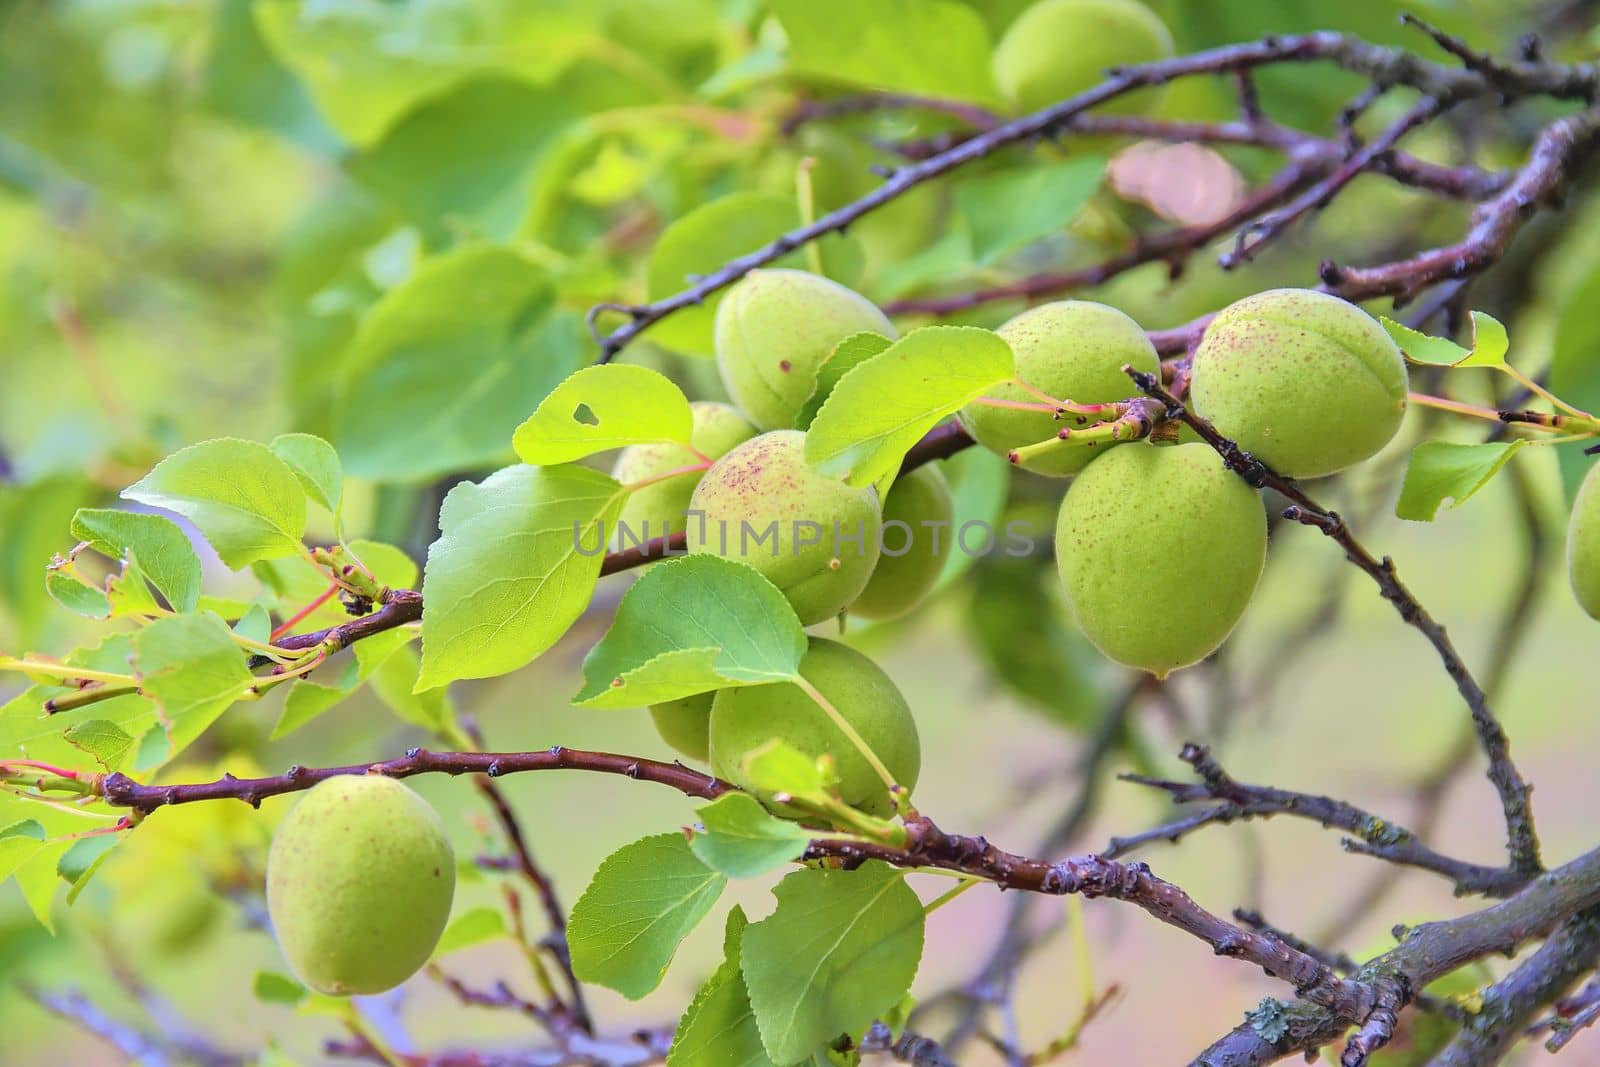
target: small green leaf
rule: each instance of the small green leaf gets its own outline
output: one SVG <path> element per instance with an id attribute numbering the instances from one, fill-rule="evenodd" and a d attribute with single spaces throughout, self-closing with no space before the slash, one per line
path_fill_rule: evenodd
<path id="1" fill-rule="evenodd" d="M 502 674 L 525 665 L 561 637 L 587 606 L 599 573 L 605 541 L 600 531 L 614 520 L 625 497 L 615 480 L 579 466 L 537 467 L 519 465 L 500 470 L 480 483 L 461 483 L 450 491 L 440 512 L 441 535 L 430 548 L 424 577 L 423 652 L 418 691 L 457 680 Z"/>
<path id="2" fill-rule="evenodd" d="M 263 444 L 240 439 L 222 438 L 196 444 L 168 456 L 138 482 L 123 491 L 122 497 L 178 513 L 193 522 L 228 567 L 237 570 L 255 561 L 299 554 L 306 523 L 306 493 L 293 469 Z"/>
<path id="3" fill-rule="evenodd" d="M 233 624 L 233 631 L 246 639 L 261 643 L 269 643 L 273 626 L 271 618 L 266 608 L 259 602 L 251 605 L 250 609 Z"/>
<path id="4" fill-rule="evenodd" d="M 603 985 L 636 1000 L 658 987 L 679 944 L 708 913 L 726 885 L 727 877 L 705 867 L 694 855 L 683 835 L 677 832 L 647 837 L 623 847 L 606 859 L 572 910 L 567 932 L 574 971 L 581 980 Z"/>
<path id="5" fill-rule="evenodd" d="M 667 1067 L 775 1067 L 763 1047 L 740 968 L 743 935 L 749 923 L 742 909 L 736 906 L 728 914 L 725 936 L 724 962 L 703 985 L 680 1019 L 667 1058 Z"/>
<path id="6" fill-rule="evenodd" d="M 825 801 L 836 782 L 825 774 L 815 758 L 808 756 L 782 741 L 773 740 L 747 754 L 743 762 L 744 778 L 750 789 L 761 795 L 782 793 L 803 801 Z"/>
<path id="7" fill-rule="evenodd" d="M 795 677 L 807 644 L 803 628 L 781 591 L 749 565 L 706 554 L 699 554 L 658 563 L 630 587 L 618 608 L 612 626 L 584 660 L 585 687 L 572 699 L 578 705 L 601 708 L 636 707 L 735 685 L 763 684 Z"/>
<path id="8" fill-rule="evenodd" d="M 1101 184 L 1108 160 L 1098 156 L 1080 156 L 1060 162 L 1007 170 L 967 180 L 955 188 L 955 207 L 968 224 L 974 257 L 980 266 L 987 266 L 1025 244 L 1062 231 L 1079 213 Z"/>
<path id="9" fill-rule="evenodd" d="M 292 1006 L 301 1002 L 307 994 L 306 988 L 290 977 L 277 973 L 266 971 L 258 971 L 255 976 L 253 984 L 253 991 L 256 998 L 262 1002 Z"/>
<path id="10" fill-rule="evenodd" d="M 746 793 L 728 793 L 698 810 L 703 829 L 690 840 L 690 848 L 706 865 L 731 877 L 753 877 L 781 867 L 799 858 L 809 842 L 810 835 L 795 822 L 774 817 L 756 800 Z"/>
<path id="11" fill-rule="evenodd" d="M 254 683 L 245 659 L 222 619 L 209 613 L 161 617 L 132 635 L 133 659 L 143 695 L 154 701 L 170 746 L 169 759 L 191 743 Z"/>
<path id="12" fill-rule="evenodd" d="M 800 73 L 841 84 L 989 103 L 998 99 L 990 67 L 991 43 L 983 19 L 971 6 L 946 0 L 877 0 L 869 5 L 850 0 L 774 0 L 771 6 L 788 37 L 791 67 Z"/>
<path id="13" fill-rule="evenodd" d="M 483 906 L 471 909 L 454 918 L 445 929 L 434 952 L 435 958 L 481 944 L 505 936 L 507 931 L 504 917 L 501 911 L 495 908 Z"/>
<path id="14" fill-rule="evenodd" d="M 742 950 L 742 970 L 765 1049 L 775 1063 L 796 1063 L 840 1034 L 859 1032 L 904 999 L 916 974 L 923 948 L 925 912 L 900 872 L 879 861 L 871 861 L 854 871 L 809 869 L 789 874 L 774 890 L 779 903 L 772 915 L 746 930 Z"/>
<path id="15" fill-rule="evenodd" d="M 97 586 L 89 584 L 79 578 L 75 564 L 70 561 L 59 566 L 52 564 L 45 572 L 45 588 L 50 597 L 63 608 L 88 618 L 103 619 L 111 616 L 112 606 L 105 592 Z"/>
<path id="16" fill-rule="evenodd" d="M 1502 323 L 1488 315 L 1474 310 L 1470 316 L 1473 329 L 1473 343 L 1471 348 L 1465 348 L 1446 338 L 1426 335 L 1380 315 L 1380 322 L 1408 360 L 1417 364 L 1463 368 L 1504 366 L 1510 340 Z"/>
<path id="17" fill-rule="evenodd" d="M 99 718 L 75 723 L 64 731 L 63 736 L 66 741 L 90 755 L 105 770 L 110 771 L 120 766 L 133 746 L 134 739 L 115 723 Z"/>
<path id="18" fill-rule="evenodd" d="M 103 834 L 76 839 L 57 862 L 57 874 L 72 887 L 67 898 L 69 905 L 73 902 L 112 849 L 122 842 L 123 837 L 116 834 Z"/>
<path id="19" fill-rule="evenodd" d="M 520 459 L 532 465 L 553 465 L 581 459 L 598 452 L 639 444 L 662 442 L 690 443 L 694 417 L 688 401 L 677 385 L 657 371 L 635 365 L 607 364 L 585 368 L 571 375 L 542 400 L 532 415 L 516 429 L 512 443 Z"/>
<path id="20" fill-rule="evenodd" d="M 1527 440 L 1478 444 L 1460 444 L 1444 442 L 1426 442 L 1416 447 L 1412 452 L 1396 509 L 1397 517 L 1413 521 L 1433 521 L 1442 503 L 1449 498 L 1457 507 L 1485 486 L 1527 442 Z"/>
<path id="21" fill-rule="evenodd" d="M 339 456 L 331 444 L 318 436 L 302 433 L 289 433 L 274 438 L 270 444 L 272 451 L 289 464 L 309 496 L 337 517 L 342 503 L 343 471 Z"/>
<path id="22" fill-rule="evenodd" d="M 804 430 L 809 427 L 832 391 L 845 374 L 861 363 L 879 354 L 892 345 L 893 340 L 880 334 L 867 331 L 848 336 L 838 343 L 819 368 L 814 392 L 802 407 L 796 419 L 796 428 Z"/>
<path id="23" fill-rule="evenodd" d="M 833 390 L 806 434 L 806 460 L 823 473 L 843 477 L 853 486 L 866 486 L 895 471 L 909 450 L 926 432 L 991 387 L 1015 374 L 1010 346 L 993 331 L 965 326 L 931 326 L 912 331 L 887 349 L 848 372 Z"/>
<path id="24" fill-rule="evenodd" d="M 276 740 L 302 727 L 332 708 L 345 699 L 353 692 L 353 687 L 333 686 L 303 679 L 293 683 L 285 700 L 283 710 L 270 735 L 270 740 Z"/>

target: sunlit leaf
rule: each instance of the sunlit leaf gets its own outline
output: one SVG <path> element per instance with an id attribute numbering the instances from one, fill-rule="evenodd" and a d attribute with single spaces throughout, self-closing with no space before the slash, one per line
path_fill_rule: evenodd
<path id="1" fill-rule="evenodd" d="M 430 548 L 424 576 L 423 652 L 419 691 L 459 679 L 491 676 L 520 668 L 559 639 L 587 606 L 602 562 L 603 537 L 598 530 L 614 521 L 625 497 L 614 479 L 578 466 L 536 467 L 520 465 L 500 470 L 480 483 L 462 483 L 449 492 L 440 513 L 441 535 Z"/>
<path id="2" fill-rule="evenodd" d="M 579 370 L 553 389 L 541 402 L 531 416 L 516 429 L 512 443 L 520 459 L 529 464 L 548 465 L 571 462 L 599 452 L 635 444 L 670 442 L 689 444 L 693 428 L 693 412 L 681 389 L 667 377 L 649 368 L 623 364 L 605 364 Z"/>
<path id="3" fill-rule="evenodd" d="M 301 539 L 306 527 L 306 493 L 293 469 L 264 444 L 235 438 L 220 438 L 187 447 L 165 458 L 143 478 L 122 492 L 125 498 L 178 513 L 193 522 L 227 566 L 238 569 L 254 561 L 292 555 L 301 551 Z"/>
<path id="4" fill-rule="evenodd" d="M 1478 444 L 1462 444 L 1443 442 L 1426 442 L 1413 449 L 1396 508 L 1397 517 L 1415 521 L 1433 521 L 1445 499 L 1452 500 L 1452 506 L 1459 506 L 1486 485 L 1528 441 L 1516 440 Z"/>
<path id="5" fill-rule="evenodd" d="M 733 685 L 763 684 L 794 677 L 807 647 L 803 628 L 783 593 L 749 565 L 706 554 L 697 554 L 656 564 L 627 591 L 607 633 L 584 660 L 585 687 L 573 698 L 576 704 L 600 708 L 633 707 L 666 701 Z"/>
<path id="6" fill-rule="evenodd" d="M 726 877 L 706 867 L 693 855 L 683 834 L 674 832 L 644 838 L 624 847 L 605 860 L 573 908 L 567 931 L 573 968 L 580 979 L 605 986 L 636 1000 L 658 987 L 679 944 L 708 913 L 726 885 Z"/>
<path id="7" fill-rule="evenodd" d="M 870 5 L 844 0 L 773 0 L 772 7 L 788 36 L 792 69 L 828 81 L 867 88 L 892 90 L 987 103 L 998 98 L 990 68 L 991 42 L 982 18 L 970 6 L 945 0 L 878 0 Z"/>
<path id="8" fill-rule="evenodd" d="M 848 372 L 830 394 L 806 435 L 806 460 L 823 473 L 838 476 L 856 486 L 870 485 L 898 468 L 906 453 L 925 433 L 991 387 L 1015 374 L 1011 347 L 994 332 L 974 327 L 933 326 L 917 329 Z"/>

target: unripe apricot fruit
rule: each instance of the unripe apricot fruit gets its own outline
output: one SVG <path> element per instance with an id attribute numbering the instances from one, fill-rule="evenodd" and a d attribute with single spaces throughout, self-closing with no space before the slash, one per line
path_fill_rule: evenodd
<path id="1" fill-rule="evenodd" d="M 1164 23 L 1148 8 L 1134 0 L 1042 0 L 1023 11 L 1006 32 L 994 52 L 993 69 L 998 87 L 1023 111 L 1036 111 L 1078 94 L 1106 80 L 1108 68 L 1153 62 L 1174 55 L 1174 40 Z M 1101 110 L 1122 114 L 1147 113 L 1159 100 L 1159 94 L 1144 92 L 1116 99 Z"/>
<path id="2" fill-rule="evenodd" d="M 275 936 L 292 970 L 307 986 L 328 995 L 375 994 L 398 986 L 427 963 L 449 919 L 455 881 L 454 853 L 439 816 L 427 802 L 399 781 L 380 775 L 343 775 L 321 782 L 305 793 L 279 826 L 270 849 L 267 868 L 267 901 Z"/>
<path id="3" fill-rule="evenodd" d="M 709 751 L 709 723 L 714 692 L 707 692 L 649 706 L 649 711 L 659 736 L 671 747 L 683 755 L 698 761 L 707 761 Z"/>
<path id="4" fill-rule="evenodd" d="M 1226 468 L 1211 447 L 1197 443 L 1164 446 L 1138 442 L 1109 451 L 1088 466 L 1070 485 L 1059 512 L 1056 536 L 1057 563 L 1071 613 L 1086 637 L 1110 659 L 1161 676 L 1202 659 L 1218 648 L 1237 624 L 1253 593 L 1265 562 L 1266 514 L 1258 494 Z"/>
<path id="5" fill-rule="evenodd" d="M 1585 612 L 1600 621 L 1600 464 L 1595 464 L 1585 477 L 1574 499 L 1568 527 L 1566 550 L 1570 582 L 1578 602 Z"/>
<path id="6" fill-rule="evenodd" d="M 804 459 L 805 434 L 790 429 L 765 433 L 732 449 L 709 469 L 692 495 L 686 543 L 690 553 L 705 552 L 748 563 L 784 592 L 803 624 L 809 625 L 837 616 L 865 587 L 879 558 L 880 506 L 875 487 L 854 488 L 817 472 Z"/>
<path id="7" fill-rule="evenodd" d="M 719 306 L 715 322 L 715 348 L 719 372 L 729 396 L 762 430 L 792 429 L 803 406 L 815 391 L 819 368 L 840 341 L 864 330 L 894 337 L 895 330 L 883 312 L 860 294 L 826 278 L 795 269 L 753 270 L 729 290 Z"/>
<path id="8" fill-rule="evenodd" d="M 1304 289 L 1277 289 L 1254 294 L 1223 308 L 1208 326 L 1193 359 L 1190 392 L 1197 414 L 1279 473 L 1296 479 L 1333 474 L 1373 456 L 1388 443 L 1400 426 L 1407 402 L 1408 377 L 1402 353 L 1381 326 L 1360 308 L 1334 296 Z"/>
<path id="9" fill-rule="evenodd" d="M 839 792 L 844 802 L 873 814 L 888 815 L 894 808 L 886 787 L 867 760 L 826 713 L 802 688 L 790 682 L 720 690 L 713 701 L 710 730 L 710 758 L 714 774 L 736 784 L 744 785 L 743 764 L 747 755 L 776 739 L 813 758 L 831 753 L 839 778 Z M 828 700 L 888 769 L 897 784 L 911 790 L 920 771 L 920 740 L 909 706 L 890 678 L 870 658 L 838 642 L 812 637 L 798 673 Z"/>
<path id="10" fill-rule="evenodd" d="M 851 613 L 871 619 L 892 619 L 908 613 L 920 603 L 937 582 L 956 532 L 953 527 L 953 505 L 947 481 L 937 466 L 923 466 L 897 479 L 884 499 L 882 515 L 883 531 L 880 558 L 867 585 L 850 607 Z"/>
<path id="11" fill-rule="evenodd" d="M 618 536 L 625 530 L 631 543 L 686 530 L 685 514 L 699 477 L 693 473 L 686 473 L 644 486 L 630 493 L 617 520 Z M 758 432 L 738 411 L 728 405 L 712 402 L 695 402 L 690 405 L 693 414 L 692 447 L 713 461 Z M 666 442 L 630 446 L 620 452 L 612 476 L 623 485 L 646 481 L 696 464 L 700 459 L 689 449 L 678 443 Z"/>
<path id="12" fill-rule="evenodd" d="M 1015 316 L 996 331 L 1014 350 L 1016 377 L 1055 400 L 1083 404 L 1113 403 L 1137 394 L 1137 388 L 1121 368 L 1126 364 L 1146 373 L 1159 374 L 1159 356 L 1140 325 L 1120 310 L 1090 301 L 1061 301 L 1041 305 Z M 1006 457 L 1012 450 L 1053 438 L 1063 429 L 1080 428 L 1075 415 L 1066 415 L 1058 420 L 1052 413 L 973 404 L 961 410 L 960 421 L 981 445 Z M 1062 447 L 1019 463 L 1026 469 L 1049 476 L 1074 475 L 1110 445 L 1102 444 L 1095 447 Z M 1010 382 L 989 389 L 986 396 L 1005 401 L 1043 403 L 1040 397 Z"/>

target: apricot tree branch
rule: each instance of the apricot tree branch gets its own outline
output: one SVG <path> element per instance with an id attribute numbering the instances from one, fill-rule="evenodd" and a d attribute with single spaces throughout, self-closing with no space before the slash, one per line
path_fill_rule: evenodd
<path id="1" fill-rule="evenodd" d="M 1010 145 L 1053 134 L 1076 116 L 1137 89 L 1202 74 L 1227 74 L 1276 63 L 1326 61 L 1384 84 L 1404 84 L 1432 97 L 1455 99 L 1509 92 L 1589 99 L 1600 84 L 1600 69 L 1591 64 L 1568 65 L 1521 60 L 1507 65 L 1494 84 L 1479 73 L 1431 63 L 1404 51 L 1378 46 L 1345 34 L 1320 32 L 1298 35 L 1274 36 L 1110 71 L 1105 82 L 1050 107 L 997 126 L 919 162 L 890 171 L 884 183 L 862 197 L 728 262 L 673 295 L 645 304 L 600 304 L 591 309 L 587 320 L 601 350 L 598 362 L 606 363 L 653 324 L 682 309 L 703 304 L 707 298 L 750 272 L 826 235 L 847 230 L 852 223 L 915 188 Z M 622 314 L 626 321 L 606 334 L 599 331 L 598 317 L 608 311 Z"/>
<path id="2" fill-rule="evenodd" d="M 1488 775 L 1499 795 L 1506 824 L 1511 870 L 1526 877 L 1542 870 L 1528 787 L 1511 758 L 1509 742 L 1483 690 L 1460 657 L 1443 626 L 1436 622 L 1400 579 L 1392 558 L 1377 559 L 1358 541 L 1339 515 L 1316 504 L 1295 482 L 1278 474 L 1186 408 L 1153 375 L 1128 368 L 1127 372 L 1143 393 L 1166 404 L 1167 417 L 1184 422 L 1218 453 L 1225 464 L 1255 488 L 1272 488 L 1291 501 L 1283 517 L 1317 529 L 1341 546 L 1349 560 L 1371 578 L 1404 621 L 1419 631 L 1432 645 L 1468 707 L 1481 745 L 1488 759 Z"/>
<path id="3" fill-rule="evenodd" d="M 1133 836 L 1113 838 L 1103 855 L 1116 858 L 1154 840 L 1174 840 L 1205 825 L 1281 815 L 1310 820 L 1352 834 L 1343 841 L 1345 849 L 1439 874 L 1454 881 L 1457 891 L 1504 898 L 1527 883 L 1528 877 L 1510 869 L 1472 864 L 1431 850 L 1406 828 L 1348 803 L 1330 797 L 1242 783 L 1228 775 L 1206 746 L 1190 743 L 1182 748 L 1180 758 L 1192 766 L 1200 782 L 1175 782 L 1132 774 L 1122 774 L 1122 780 L 1160 789 L 1180 804 L 1214 799 L 1223 803 L 1194 815 Z"/>

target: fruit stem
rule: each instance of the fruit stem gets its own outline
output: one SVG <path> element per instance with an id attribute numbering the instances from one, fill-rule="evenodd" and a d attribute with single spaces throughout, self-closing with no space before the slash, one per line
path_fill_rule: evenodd
<path id="1" fill-rule="evenodd" d="M 342 588 L 339 583 L 333 582 L 319 595 L 280 625 L 271 631 L 268 641 L 275 641 L 286 634 L 307 617 L 334 596 Z"/>
<path id="2" fill-rule="evenodd" d="M 796 672 L 794 681 L 831 719 L 857 750 L 880 778 L 886 788 L 894 792 L 898 788 L 894 777 L 876 754 L 855 729 L 823 694 L 807 679 Z"/>
<path id="3" fill-rule="evenodd" d="M 1499 411 L 1492 409 L 1417 392 L 1409 392 L 1407 401 L 1418 405 L 1497 422 L 1501 421 Z"/>
<path id="4" fill-rule="evenodd" d="M 975 877 L 969 877 L 963 879 L 955 886 L 940 895 L 923 907 L 925 917 L 932 914 L 940 908 L 977 885 L 981 884 L 985 880 Z"/>
<path id="5" fill-rule="evenodd" d="M 137 679 L 131 675 L 85 669 L 57 663 L 0 656 L 0 670 L 8 670 L 45 675 L 68 681 L 100 682 L 123 685 L 137 685 Z"/>
<path id="6" fill-rule="evenodd" d="M 1573 416 L 1590 422 L 1594 421 L 1594 416 L 1567 403 L 1534 380 L 1508 364 L 1498 364 L 1498 368 L 1531 392 L 1541 397 L 1559 409 Z"/>
<path id="7" fill-rule="evenodd" d="M 1048 410 L 1075 414 L 1109 416 L 1113 417 L 1121 414 L 1126 405 L 1122 402 L 1091 404 L 1077 404 L 1069 400 L 1061 400 L 1053 397 L 1044 391 L 1019 378 L 1012 378 L 1009 383 L 1035 396 L 1048 405 Z M 980 398 L 980 402 L 987 398 Z"/>
<path id="8" fill-rule="evenodd" d="M 1117 420 L 1109 420 L 1078 429 L 1063 428 L 1054 437 L 1012 450 L 1008 455 L 1010 462 L 1017 464 L 1067 448 L 1082 447 L 1095 447 L 1101 444 L 1134 439 L 1138 434 L 1137 428 Z"/>
<path id="9" fill-rule="evenodd" d="M 98 685 L 83 688 L 83 689 L 44 701 L 43 709 L 48 715 L 68 711 L 139 691 L 137 685 Z"/>
<path id="10" fill-rule="evenodd" d="M 796 174 L 796 189 L 800 219 L 802 226 L 812 226 L 816 219 L 816 212 L 812 173 L 816 163 L 815 157 L 805 156 L 798 162 Z M 806 253 L 809 269 L 818 276 L 826 276 L 819 242 L 813 241 L 806 244 Z"/>
<path id="11" fill-rule="evenodd" d="M 630 493 L 657 483 L 689 473 L 706 471 L 711 465 L 709 458 L 703 461 L 672 469 L 653 476 L 628 483 L 622 486 L 623 491 Z"/>
<path id="12" fill-rule="evenodd" d="M 1007 409 L 1042 413 L 1056 415 L 1064 413 L 1064 408 L 1054 403 L 1014 401 L 993 397 L 984 396 L 974 399 L 972 403 L 984 406 Z"/>

